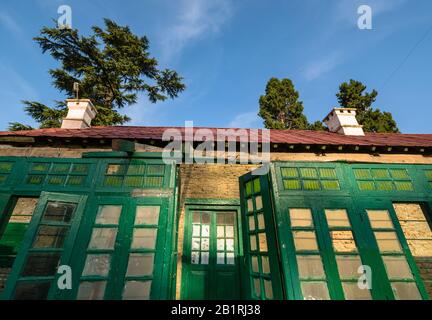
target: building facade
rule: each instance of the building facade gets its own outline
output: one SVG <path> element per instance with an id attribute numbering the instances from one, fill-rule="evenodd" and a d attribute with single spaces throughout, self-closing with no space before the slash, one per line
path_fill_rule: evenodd
<path id="1" fill-rule="evenodd" d="M 432 135 L 384 134 L 348 135 L 344 133 L 270 130 L 270 163 L 265 174 L 254 175 L 261 165 L 226 160 L 222 163 L 185 163 L 184 158 L 168 161 L 161 154 L 166 143 L 162 137 L 167 128 L 145 127 L 90 127 L 81 129 L 45 129 L 15 132 L 0 132 L 0 290 L 2 299 L 377 299 L 429 299 L 432 295 Z M 66 289 L 62 284 L 69 271 L 72 286 Z"/>

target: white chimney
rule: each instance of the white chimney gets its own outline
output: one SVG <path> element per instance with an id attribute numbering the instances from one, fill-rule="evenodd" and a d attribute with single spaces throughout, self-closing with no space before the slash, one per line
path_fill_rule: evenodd
<path id="1" fill-rule="evenodd" d="M 97 112 L 90 99 L 66 99 L 67 103 L 68 111 L 66 118 L 62 122 L 61 128 L 68 129 L 82 129 L 91 127 L 91 122 L 96 116 Z"/>
<path id="2" fill-rule="evenodd" d="M 334 132 L 345 135 L 360 136 L 364 136 L 364 132 L 362 128 L 363 126 L 358 124 L 356 117 L 356 108 L 334 108 L 323 120 L 327 126 L 330 132 Z"/>

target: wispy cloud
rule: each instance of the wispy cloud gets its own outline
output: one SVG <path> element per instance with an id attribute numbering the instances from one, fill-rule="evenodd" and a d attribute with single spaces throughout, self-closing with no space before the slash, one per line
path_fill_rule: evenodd
<path id="1" fill-rule="evenodd" d="M 2 26 L 7 29 L 15 35 L 23 33 L 22 32 L 22 30 L 19 24 L 7 13 L 3 11 L 0 11 L 0 26 Z"/>
<path id="2" fill-rule="evenodd" d="M 340 64 L 343 60 L 341 54 L 335 51 L 334 53 L 311 62 L 307 64 L 303 71 L 303 76 L 307 81 L 311 81 L 316 79 L 325 74 L 331 71 Z"/>
<path id="3" fill-rule="evenodd" d="M 174 56 L 180 53 L 181 51 L 189 42 L 204 38 L 206 36 L 219 32 L 221 27 L 232 15 L 232 4 L 230 0 L 182 0 L 180 9 L 177 21 L 167 29 L 164 33 L 164 37 L 162 41 L 162 45 L 164 60 L 169 60 Z"/>
<path id="4" fill-rule="evenodd" d="M 260 120 L 258 117 L 256 112 L 245 112 L 247 113 L 242 113 L 235 116 L 235 117 L 228 125 L 228 127 L 241 128 L 251 128 L 259 126 L 259 122 Z"/>

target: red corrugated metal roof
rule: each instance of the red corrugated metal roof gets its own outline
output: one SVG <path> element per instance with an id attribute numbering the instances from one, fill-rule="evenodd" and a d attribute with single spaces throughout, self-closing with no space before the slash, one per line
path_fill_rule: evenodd
<path id="1" fill-rule="evenodd" d="M 310 145 L 347 145 L 370 146 L 430 147 L 432 147 L 432 134 L 418 134 L 368 133 L 364 136 L 345 136 L 340 134 L 320 131 L 296 130 L 270 130 L 270 139 L 272 143 L 280 143 Z M 130 126 L 106 126 L 104 127 L 93 127 L 86 129 L 62 129 L 58 128 L 42 129 L 11 132 L 0 132 L 0 136 L 9 136 L 59 138 L 107 139 L 113 139 L 118 138 L 122 139 L 151 140 L 161 140 L 164 132 L 168 129 L 178 129 L 184 138 L 185 127 L 152 127 Z M 216 130 L 225 128 L 214 128 L 194 127 L 194 131 L 201 129 L 207 129 L 214 133 L 216 141 Z M 235 130 L 246 130 L 242 132 L 249 136 L 249 129 L 229 128 Z M 259 140 L 261 142 L 261 134 L 258 134 Z"/>

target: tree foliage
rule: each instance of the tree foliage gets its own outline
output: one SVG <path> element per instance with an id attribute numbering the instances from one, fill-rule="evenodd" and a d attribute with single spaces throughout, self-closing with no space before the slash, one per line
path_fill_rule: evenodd
<path id="1" fill-rule="evenodd" d="M 375 101 L 378 94 L 377 90 L 372 90 L 372 92 L 366 92 L 366 86 L 359 81 L 351 79 L 349 83 L 345 82 L 340 85 L 339 91 L 336 96 L 341 107 L 348 108 L 355 108 L 357 113 L 357 120 L 363 127 L 364 131 L 369 132 L 376 132 L 383 133 L 381 132 L 398 133 L 399 131 L 397 125 L 390 112 L 383 112 L 379 109 L 373 109 L 372 105 Z"/>
<path id="2" fill-rule="evenodd" d="M 182 79 L 176 71 L 168 69 L 159 69 L 157 60 L 149 55 L 149 40 L 145 36 L 140 37 L 132 33 L 128 26 L 120 26 L 111 20 L 104 19 L 105 29 L 93 25 L 92 29 L 93 33 L 88 37 L 80 35 L 77 29 L 64 29 L 44 27 L 38 37 L 34 38 L 41 48 L 43 53 L 47 52 L 62 65 L 58 68 L 49 70 L 49 73 L 53 79 L 53 85 L 68 98 L 74 98 L 73 83 L 78 81 L 80 97 L 91 99 L 98 113 L 92 124 L 97 125 L 117 125 L 122 124 L 130 120 L 127 116 L 119 113 L 119 109 L 137 102 L 138 93 L 145 92 L 152 103 L 176 97 L 185 89 Z M 31 101 L 23 101 L 26 113 L 32 117 L 39 123 L 41 128 L 54 127 L 59 127 L 67 111 L 65 102 L 56 103 L 55 107 L 49 107 L 39 102 Z M 27 126 L 13 123 L 9 129 L 29 128 Z"/>
<path id="3" fill-rule="evenodd" d="M 299 94 L 295 89 L 291 79 L 284 79 L 280 80 L 276 78 L 271 78 L 266 85 L 265 94 L 259 98 L 259 107 L 260 107 L 258 115 L 263 118 L 265 127 L 271 129 L 308 129 L 308 124 L 307 119 L 303 112 L 303 105 L 302 101 L 299 101 Z"/>

